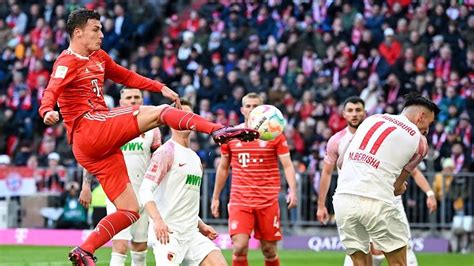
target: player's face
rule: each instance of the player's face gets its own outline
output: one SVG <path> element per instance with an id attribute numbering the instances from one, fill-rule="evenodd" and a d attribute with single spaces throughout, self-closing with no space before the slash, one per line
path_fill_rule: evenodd
<path id="1" fill-rule="evenodd" d="M 435 116 L 434 117 L 434 112 L 424 111 L 423 111 L 419 113 L 417 119 L 416 124 L 421 133 L 426 136 L 429 132 L 429 127 L 431 123 L 433 123 Z"/>
<path id="2" fill-rule="evenodd" d="M 120 104 L 120 106 L 124 106 L 141 105 L 143 104 L 143 99 L 141 91 L 137 89 L 124 89 L 121 95 Z"/>
<path id="3" fill-rule="evenodd" d="M 349 126 L 353 128 L 358 128 L 358 126 L 362 123 L 366 116 L 366 111 L 365 113 L 364 106 L 360 103 L 354 103 L 348 102 L 350 103 L 347 103 L 343 111 L 343 116 Z"/>
<path id="4" fill-rule="evenodd" d="M 82 43 L 85 47 L 90 52 L 99 50 L 101 46 L 102 40 L 104 36 L 101 30 L 102 26 L 99 20 L 92 19 L 88 19 L 86 26 L 81 30 L 81 28 L 76 36 L 76 37 L 81 38 L 80 39 Z"/>
<path id="5" fill-rule="evenodd" d="M 243 104 L 243 105 L 241 108 L 241 112 L 244 116 L 246 122 L 247 121 L 250 113 L 253 109 L 262 104 L 261 100 L 257 98 L 248 98 Z"/>

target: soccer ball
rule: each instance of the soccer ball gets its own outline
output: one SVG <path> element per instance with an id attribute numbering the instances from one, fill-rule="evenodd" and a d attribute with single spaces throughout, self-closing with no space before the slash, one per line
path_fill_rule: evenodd
<path id="1" fill-rule="evenodd" d="M 258 131 L 260 135 L 259 139 L 266 141 L 272 140 L 279 136 L 284 130 L 286 125 L 286 120 L 279 109 L 272 105 L 260 105 L 251 111 L 249 118 L 249 127 Z"/>

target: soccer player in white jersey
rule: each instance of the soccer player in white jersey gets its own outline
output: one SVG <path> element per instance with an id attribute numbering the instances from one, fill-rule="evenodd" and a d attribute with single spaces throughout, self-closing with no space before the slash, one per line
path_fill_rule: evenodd
<path id="1" fill-rule="evenodd" d="M 138 221 L 121 231 L 112 238 L 112 251 L 110 263 L 111 266 L 124 266 L 127 256 L 129 240 L 131 243 L 131 252 L 132 266 L 137 266 L 146 265 L 147 242 L 148 236 L 148 215 L 142 214 Z M 124 157 L 129 178 L 136 194 L 141 184 L 146 170 L 150 161 L 152 152 L 160 146 L 161 142 L 161 136 L 159 128 L 154 128 L 129 142 L 121 147 Z M 143 105 L 143 99 L 142 92 L 137 89 L 125 88 L 121 90 L 120 107 L 139 105 Z M 88 206 L 90 202 L 90 182 L 89 178 L 84 178 L 80 199 L 81 202 Z M 116 211 L 115 207 L 107 198 L 106 202 L 107 214 L 110 214 Z"/>
<path id="2" fill-rule="evenodd" d="M 358 97 L 354 96 L 347 99 L 343 105 L 343 116 L 347 122 L 347 127 L 333 135 L 329 140 L 327 145 L 320 182 L 320 187 L 318 201 L 317 218 L 323 224 L 327 223 L 329 216 L 326 206 L 326 199 L 333 171 L 339 159 L 341 159 L 359 125 L 362 123 L 366 116 L 364 101 Z M 416 168 L 412 174 L 416 183 L 427 195 L 427 199 L 426 204 L 431 213 L 436 210 L 437 206 L 436 200 L 428 182 L 422 173 Z M 384 259 L 383 252 L 371 248 L 372 260 L 373 266 L 379 266 Z M 409 245 L 408 250 L 408 265 L 413 266 L 417 265 L 416 257 Z M 406 225 L 409 229 L 408 219 L 407 221 L 402 201 L 400 196 L 396 196 L 396 205 L 400 208 L 405 216 Z M 344 266 L 352 266 L 353 262 L 347 254 L 344 261 Z"/>
<path id="3" fill-rule="evenodd" d="M 172 129 L 172 137 L 158 149 L 154 153 L 139 192 L 140 200 L 150 218 L 149 237 L 155 256 L 156 265 L 215 265 L 219 266 L 227 264 L 219 248 L 211 241 L 217 237 L 216 230 L 202 222 L 199 216 L 200 188 L 203 172 L 200 158 L 190 147 L 190 130 L 180 131 Z M 189 102 L 182 100 L 181 104 L 184 111 L 192 112 L 192 107 Z"/>
<path id="4" fill-rule="evenodd" d="M 425 136 L 439 109 L 434 103 L 418 94 L 407 95 L 403 110 L 400 115 L 374 115 L 366 119 L 358 128 L 352 140 L 339 163 L 341 167 L 336 191 L 333 201 L 338 229 L 341 241 L 355 266 L 371 264 L 369 252 L 371 240 L 375 248 L 382 251 L 390 265 L 407 265 L 407 258 L 406 253 L 409 237 L 409 229 L 406 224 L 406 217 L 395 202 L 395 196 L 402 194 L 406 189 L 406 180 L 427 153 L 428 145 Z"/>

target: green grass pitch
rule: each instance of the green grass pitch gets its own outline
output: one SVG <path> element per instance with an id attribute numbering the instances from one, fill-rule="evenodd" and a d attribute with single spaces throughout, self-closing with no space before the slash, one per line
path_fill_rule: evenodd
<path id="1" fill-rule="evenodd" d="M 40 266 L 49 266 L 70 265 L 65 258 L 69 250 L 67 247 L 43 247 L 21 246 L 0 246 L 0 266 L 27 266 L 31 265 Z M 318 265 L 327 266 L 341 266 L 344 258 L 344 254 L 340 252 L 319 252 L 307 251 L 285 250 L 279 250 L 279 254 L 281 259 L 281 265 L 296 266 Z M 464 255 L 458 254 L 446 254 L 418 253 L 417 257 L 420 266 L 444 266 L 448 265 L 465 266 L 474 266 L 474 253 Z M 101 248 L 96 253 L 98 260 L 98 265 L 108 265 L 111 250 L 108 248 Z M 253 251 L 249 252 L 249 265 L 263 265 L 263 258 L 260 251 Z M 147 265 L 154 265 L 153 253 L 149 249 Z M 224 255 L 230 264 L 231 251 L 224 249 Z M 127 265 L 130 265 L 130 258 L 128 258 Z"/>

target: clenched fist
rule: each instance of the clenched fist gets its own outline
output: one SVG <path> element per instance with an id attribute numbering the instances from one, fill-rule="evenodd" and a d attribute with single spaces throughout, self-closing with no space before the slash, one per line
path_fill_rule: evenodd
<path id="1" fill-rule="evenodd" d="M 44 116 L 44 120 L 43 120 L 45 124 L 51 126 L 56 124 L 59 120 L 59 113 L 56 111 L 48 111 Z"/>

